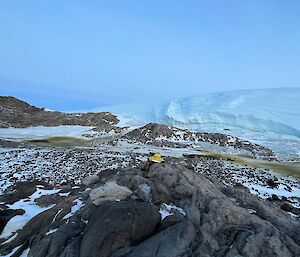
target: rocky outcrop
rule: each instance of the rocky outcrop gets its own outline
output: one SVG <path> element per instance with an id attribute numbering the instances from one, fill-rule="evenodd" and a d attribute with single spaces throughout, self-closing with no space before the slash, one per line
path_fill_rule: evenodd
<path id="1" fill-rule="evenodd" d="M 116 116 L 112 114 L 107 112 L 91 113 L 65 113 L 54 111 L 48 111 L 43 108 L 39 108 L 32 106 L 25 102 L 13 97 L 8 97 L 0 96 L 0 127 L 6 128 L 9 127 L 18 127 L 41 126 L 48 126 L 71 125 L 93 126 L 102 127 L 106 129 L 104 130 L 109 130 L 113 125 L 118 123 L 118 120 Z"/>
<path id="2" fill-rule="evenodd" d="M 241 186 L 228 186 L 210 177 L 197 173 L 180 165 L 160 164 L 152 164 L 147 172 L 137 169 L 128 169 L 113 173 L 103 173 L 98 184 L 90 184 L 92 191 L 87 190 L 83 187 L 72 192 L 70 196 L 59 198 L 59 202 L 52 208 L 36 216 L 19 231 L 15 239 L 2 245 L 0 254 L 4 255 L 12 251 L 16 247 L 21 246 L 13 257 L 18 257 L 26 248 L 30 248 L 28 256 L 63 257 L 163 257 L 178 257 L 219 256 L 233 257 L 282 256 L 300 256 L 300 223 L 271 201 L 260 199 Z M 113 191 L 102 190 L 108 185 L 113 189 L 118 188 L 125 188 L 133 194 L 120 202 L 114 197 L 94 204 L 91 195 L 94 190 L 108 193 L 100 195 L 100 199 L 113 195 Z M 84 202 L 83 206 L 71 215 L 67 215 L 74 204 L 79 199 Z M 158 212 L 167 212 L 163 219 Z M 166 211 L 162 206 L 169 206 Z"/>
<path id="3" fill-rule="evenodd" d="M 199 143 L 204 142 L 218 145 L 222 147 L 231 147 L 242 150 L 247 151 L 251 156 L 266 159 L 276 159 L 275 154 L 271 150 L 267 148 L 233 136 L 219 133 L 199 132 L 192 132 L 188 130 L 154 123 L 150 123 L 127 133 L 124 137 L 128 140 L 135 142 L 139 142 L 145 144 L 149 144 L 158 146 L 179 147 L 183 148 L 188 146 L 192 143 Z"/>
<path id="4" fill-rule="evenodd" d="M 203 176 L 194 174 L 188 170 L 182 167 L 174 167 L 167 165 L 163 166 L 154 164 L 151 168 L 149 176 L 155 183 L 158 190 L 172 199 L 178 206 L 184 206 L 188 220 L 193 223 L 198 235 L 191 247 L 188 256 L 197 256 L 196 253 L 202 253 L 202 256 L 256 256 L 296 256 L 300 254 L 300 224 L 276 207 L 255 197 L 242 189 L 235 189 L 231 187 L 227 187 L 215 181 L 211 181 Z"/>
<path id="5" fill-rule="evenodd" d="M 180 129 L 176 129 L 172 127 L 164 125 L 154 123 L 150 123 L 146 125 L 136 129 L 132 131 L 127 134 L 127 137 L 131 139 L 136 139 L 140 141 L 143 140 L 145 144 L 146 140 L 152 139 L 152 140 L 156 138 L 163 137 L 169 138 L 175 136 L 177 131 L 181 131 Z"/>
<path id="6" fill-rule="evenodd" d="M 46 256 L 45 254 L 48 250 L 49 244 L 42 243 L 43 246 L 41 247 L 40 241 L 44 238 L 49 230 L 54 227 L 60 224 L 64 223 L 63 217 L 70 212 L 71 207 L 73 204 L 74 197 L 70 197 L 67 199 L 65 199 L 56 205 L 54 207 L 39 214 L 33 218 L 20 230 L 18 232 L 15 239 L 12 241 L 7 243 L 3 243 L 0 252 L 0 254 L 6 254 L 16 247 L 20 247 L 19 251 L 17 252 L 15 256 L 19 256 L 18 253 L 21 254 L 23 249 L 24 250 L 30 246 L 32 255 L 29 254 L 29 256 Z"/>
<path id="7" fill-rule="evenodd" d="M 109 181 L 104 185 L 96 188 L 91 191 L 89 195 L 93 203 L 97 206 L 104 202 L 109 201 L 118 201 L 123 200 L 130 196 L 132 194 L 131 190 L 124 186 L 119 186 L 116 182 L 112 181 Z"/>

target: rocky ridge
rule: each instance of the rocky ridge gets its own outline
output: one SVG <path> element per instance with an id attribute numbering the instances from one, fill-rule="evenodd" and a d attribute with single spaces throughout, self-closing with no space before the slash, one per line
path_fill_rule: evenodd
<path id="1" fill-rule="evenodd" d="M 105 127 L 107 131 L 114 125 L 118 123 L 117 117 L 108 112 L 92 113 L 65 113 L 54 111 L 49 111 L 43 108 L 39 108 L 32 106 L 25 102 L 13 97 L 0 96 L 0 127 L 4 128 L 13 127 L 45 126 L 73 125 L 92 126 L 100 126 Z"/>
<path id="2" fill-rule="evenodd" d="M 184 147 L 192 146 L 196 143 L 203 143 L 203 142 L 217 145 L 221 147 L 230 147 L 243 150 L 249 153 L 252 157 L 265 158 L 263 159 L 275 160 L 276 158 L 275 154 L 269 149 L 260 145 L 252 143 L 248 141 L 229 135 L 219 133 L 197 132 L 193 132 L 186 129 L 181 129 L 159 124 L 151 123 L 146 125 L 129 132 L 123 137 L 134 142 L 139 142 L 143 144 L 147 144 L 159 146 L 169 146 L 181 148 Z"/>

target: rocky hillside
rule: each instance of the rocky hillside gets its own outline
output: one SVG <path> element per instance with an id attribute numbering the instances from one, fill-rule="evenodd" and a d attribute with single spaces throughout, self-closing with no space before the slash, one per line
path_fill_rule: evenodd
<path id="1" fill-rule="evenodd" d="M 138 168 L 110 171 L 84 178 L 80 187 L 61 186 L 58 190 L 41 183 L 17 183 L 8 200 L 2 199 L 11 204 L 23 198 L 30 197 L 23 203 L 34 202 L 46 209 L 33 218 L 13 236 L 2 240 L 0 255 L 5 255 L 13 251 L 15 257 L 25 253 L 30 257 L 42 256 L 47 257 L 174 257 L 222 256 L 231 257 L 242 256 L 249 257 L 266 256 L 300 256 L 300 223 L 270 201 L 264 201 L 253 195 L 245 188 L 241 186 L 229 187 L 213 179 L 178 165 L 154 164 L 146 174 Z M 1 227 L 5 226 L 9 219 L 25 212 L 20 209 L 1 211 Z M 8 231 L 4 230 L 6 236 Z"/>
<path id="2" fill-rule="evenodd" d="M 248 141 L 229 135 L 219 133 L 199 132 L 193 132 L 185 129 L 181 129 L 169 126 L 154 123 L 150 123 L 146 125 L 133 130 L 126 134 L 124 137 L 132 142 L 139 142 L 145 144 L 160 146 L 170 146 L 173 142 L 173 146 L 182 147 L 186 147 L 189 145 L 197 143 L 208 143 L 213 145 L 217 145 L 221 147 L 230 147 L 236 149 L 243 150 L 249 153 L 253 157 L 259 157 L 267 159 L 276 159 L 274 153 L 269 149 L 260 145 L 252 143 Z"/>
<path id="3" fill-rule="evenodd" d="M 119 123 L 117 117 L 108 112 L 90 113 L 81 114 L 77 113 L 65 113 L 53 111 L 48 111 L 43 108 L 39 108 L 32 106 L 25 102 L 13 97 L 0 96 L 0 127 L 6 128 L 9 127 L 18 127 L 41 126 L 48 126 L 71 125 L 94 126 L 105 127 L 106 129 L 114 124 Z"/>

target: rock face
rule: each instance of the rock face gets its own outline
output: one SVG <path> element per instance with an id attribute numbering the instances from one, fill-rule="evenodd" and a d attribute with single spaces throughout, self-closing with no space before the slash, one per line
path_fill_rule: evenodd
<path id="1" fill-rule="evenodd" d="M 29 257 L 143 257 L 203 257 L 218 256 L 235 257 L 239 256 L 248 257 L 269 257 L 278 256 L 293 257 L 300 256 L 300 223 L 271 201 L 261 199 L 251 194 L 241 186 L 237 187 L 227 186 L 212 178 L 195 172 L 180 165 L 160 164 L 153 164 L 146 173 L 137 168 L 120 170 L 120 172 L 102 174 L 101 182 L 106 183 L 101 187 L 90 185 L 95 187 L 91 192 L 85 191 L 85 187 L 76 189 L 68 196 L 62 197 L 54 207 L 39 214 L 27 223 L 18 233 L 15 239 L 2 244 L 0 250 L 0 255 L 7 255 L 15 248 L 21 246 L 12 257 L 19 257 L 24 250 L 29 248 Z M 72 215 L 66 217 L 78 199 L 84 203 L 81 208 Z M 159 212 L 167 205 L 174 209 L 163 220 Z M 116 201 L 116 197 L 120 197 L 120 192 L 130 192 L 132 196 L 121 201 Z M 151 202 L 147 202 L 149 189 L 151 189 Z"/>
<path id="2" fill-rule="evenodd" d="M 148 203 L 131 201 L 127 202 L 107 202 L 98 207 L 96 211 L 90 219 L 89 224 L 84 233 L 80 251 L 80 257 L 104 257 L 109 256 L 117 249 L 131 245 L 137 244 L 152 234 L 160 223 L 160 216 L 157 209 L 152 205 Z"/>
<path id="3" fill-rule="evenodd" d="M 149 176 L 155 183 L 156 188 L 161 192 L 172 199 L 178 205 L 183 206 L 187 214 L 187 219 L 192 222 L 197 232 L 197 240 L 194 241 L 187 256 L 238 256 L 238 255 L 250 257 L 259 256 L 298 256 L 300 253 L 300 224 L 296 221 L 267 202 L 264 202 L 252 195 L 242 189 L 237 189 L 220 184 L 215 182 L 213 183 L 203 176 L 194 174 L 188 170 L 182 167 L 174 167 L 167 165 L 155 165 L 150 168 Z M 254 216 L 248 209 L 255 210 Z M 200 253 L 203 255 L 196 255 Z"/>
<path id="4" fill-rule="evenodd" d="M 53 111 L 47 111 L 43 108 L 39 108 L 32 106 L 25 102 L 13 97 L 6 97 L 0 96 L 0 127 L 17 127 L 40 126 L 47 126 L 70 125 L 95 126 L 104 127 L 107 129 L 107 126 L 111 126 L 119 122 L 115 115 L 107 112 L 93 113 L 78 114 L 74 113 L 65 113 Z"/>
<path id="5" fill-rule="evenodd" d="M 52 208 L 41 213 L 33 218 L 16 234 L 16 238 L 12 241 L 8 243 L 2 245 L 0 252 L 0 256 L 8 254 L 11 250 L 19 246 L 21 247 L 14 256 L 19 256 L 17 253 L 21 254 L 23 250 L 24 250 L 30 246 L 30 252 L 28 256 L 47 256 L 46 254 L 49 250 L 50 244 L 49 237 L 46 236 L 46 232 L 48 232 L 52 227 L 62 223 L 63 218 L 70 210 L 73 203 L 74 197 L 69 198 L 64 200 L 56 205 Z M 60 250 L 58 244 L 52 247 Z M 59 251 L 55 252 L 59 254 Z"/>
<path id="6" fill-rule="evenodd" d="M 80 238 L 80 234 L 81 234 L 85 226 L 85 224 L 81 222 L 76 216 L 71 218 L 70 222 L 63 224 L 58 228 L 50 230 L 43 231 L 43 233 L 39 233 L 33 240 L 31 244 L 30 251 L 27 257 L 44 256 L 79 256 L 79 251 L 80 241 L 78 242 Z M 52 234 L 51 231 L 55 231 Z M 68 245 L 67 247 L 64 246 Z M 69 245 L 68 244 L 71 241 Z"/>
<path id="7" fill-rule="evenodd" d="M 103 186 L 93 189 L 90 193 L 90 197 L 93 203 L 97 206 L 104 202 L 109 201 L 114 201 L 123 200 L 125 199 L 132 194 L 131 190 L 124 186 L 119 186 L 116 182 L 112 181 L 111 181 L 109 182 L 108 182 Z"/>

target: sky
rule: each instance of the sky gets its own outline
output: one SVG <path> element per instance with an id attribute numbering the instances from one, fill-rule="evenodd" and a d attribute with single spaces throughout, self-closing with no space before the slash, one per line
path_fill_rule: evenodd
<path id="1" fill-rule="evenodd" d="M 279 0 L 211 0 L 180 1 L 176 0 L 115 0 L 106 1 L 48 0 L 42 1 L 0 0 L 0 95 L 12 95 L 38 106 L 58 110 L 91 109 L 107 105 L 124 104 L 134 102 L 156 102 L 203 93 L 241 89 L 284 87 L 300 87 L 300 1 L 296 0 L 283 1 Z"/>

